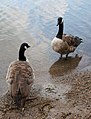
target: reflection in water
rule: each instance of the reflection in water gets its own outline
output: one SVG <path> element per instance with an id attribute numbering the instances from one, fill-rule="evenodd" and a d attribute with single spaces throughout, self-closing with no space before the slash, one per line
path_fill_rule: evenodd
<path id="1" fill-rule="evenodd" d="M 69 73 L 77 67 L 79 63 L 82 58 L 82 56 L 79 57 L 77 54 L 74 58 L 72 57 L 68 57 L 68 58 L 66 61 L 65 58 L 60 59 L 57 61 L 51 66 L 49 71 L 53 78 L 55 77 L 62 76 Z"/>

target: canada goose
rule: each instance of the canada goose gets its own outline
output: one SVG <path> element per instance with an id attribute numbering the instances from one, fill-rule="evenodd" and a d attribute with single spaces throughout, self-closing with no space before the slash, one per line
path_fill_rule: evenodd
<path id="1" fill-rule="evenodd" d="M 66 60 L 67 58 L 69 53 L 76 51 L 75 50 L 79 45 L 82 41 L 82 39 L 76 36 L 71 35 L 63 34 L 63 21 L 62 17 L 60 17 L 58 18 L 58 22 L 57 26 L 59 26 L 59 30 L 55 38 L 52 40 L 51 45 L 54 51 L 59 53 L 60 55 L 61 53 L 61 57 L 59 58 L 62 58 L 62 55 L 66 54 Z"/>
<path id="2" fill-rule="evenodd" d="M 12 62 L 9 66 L 6 77 L 7 81 L 10 85 L 10 94 L 12 98 L 13 98 L 15 102 L 17 107 L 23 107 L 25 103 L 26 98 L 29 96 L 29 92 L 33 83 L 34 78 L 32 66 L 31 68 L 30 64 L 26 61 L 26 57 L 24 55 L 24 51 L 25 53 L 26 49 L 30 47 L 27 43 L 22 43 L 24 44 L 21 44 L 19 51 L 19 60 L 15 61 Z"/>

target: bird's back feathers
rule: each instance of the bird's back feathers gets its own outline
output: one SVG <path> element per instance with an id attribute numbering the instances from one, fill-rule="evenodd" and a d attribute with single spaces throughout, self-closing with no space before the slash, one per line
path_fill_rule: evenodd
<path id="1" fill-rule="evenodd" d="M 33 82 L 33 78 L 34 74 L 33 76 L 33 71 L 31 67 L 28 62 L 24 61 L 14 61 L 16 62 L 12 62 L 9 67 L 8 70 L 8 71 L 6 76 L 7 82 L 8 80 L 11 85 L 10 86 L 11 96 L 15 97 L 19 91 L 19 89 L 22 96 L 23 97 L 27 97 L 29 94 L 29 88 L 32 84 Z"/>
<path id="2" fill-rule="evenodd" d="M 66 35 L 68 34 L 63 34 L 62 39 L 62 40 L 67 42 L 69 46 L 74 46 L 75 47 L 79 46 L 79 45 L 82 41 L 82 39 L 76 36 L 70 35 L 72 34 Z"/>

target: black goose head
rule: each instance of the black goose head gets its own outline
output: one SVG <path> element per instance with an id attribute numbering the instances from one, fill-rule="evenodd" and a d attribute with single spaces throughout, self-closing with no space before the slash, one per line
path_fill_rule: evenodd
<path id="1" fill-rule="evenodd" d="M 29 47 L 28 43 L 22 43 L 19 50 L 19 60 L 24 61 L 26 61 L 26 57 L 24 55 L 25 50 L 29 48 L 30 46 Z"/>
<path id="2" fill-rule="evenodd" d="M 57 26 L 63 23 L 63 20 L 62 22 L 63 18 L 61 17 L 59 17 L 58 20 Z"/>

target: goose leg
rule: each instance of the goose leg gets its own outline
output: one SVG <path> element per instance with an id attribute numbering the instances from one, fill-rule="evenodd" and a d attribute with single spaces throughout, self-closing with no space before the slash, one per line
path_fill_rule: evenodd
<path id="1" fill-rule="evenodd" d="M 68 56 L 68 54 L 66 54 L 66 56 L 65 60 L 67 60 Z"/>
<path id="2" fill-rule="evenodd" d="M 62 58 L 62 54 L 61 53 L 60 60 Z"/>

